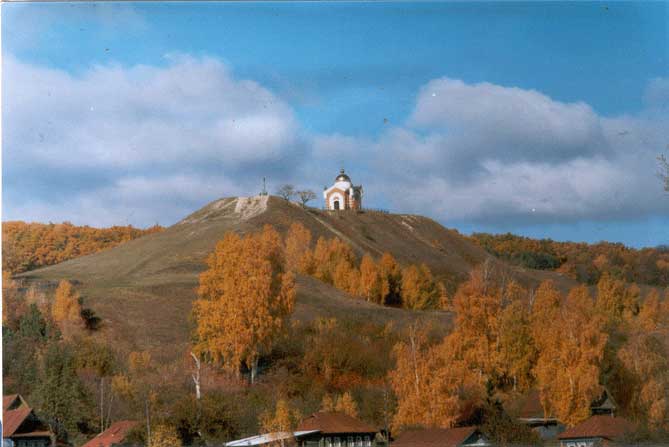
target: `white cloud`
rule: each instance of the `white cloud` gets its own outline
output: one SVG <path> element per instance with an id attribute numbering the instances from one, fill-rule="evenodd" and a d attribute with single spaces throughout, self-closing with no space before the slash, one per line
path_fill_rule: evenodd
<path id="1" fill-rule="evenodd" d="M 234 79 L 224 65 L 213 59 L 195 59 L 183 56 L 171 59 L 165 67 L 136 66 L 128 68 L 117 66 L 98 66 L 77 77 L 61 71 L 28 65 L 10 57 L 5 58 L 5 84 L 12 87 L 5 100 L 6 126 L 6 148 L 11 161 L 21 158 L 53 167 L 121 167 L 189 161 L 217 161 L 234 166 L 245 163 L 272 160 L 296 147 L 297 127 L 291 109 L 271 92 L 254 82 Z"/>
<path id="2" fill-rule="evenodd" d="M 581 219 L 619 218 L 631 219 L 669 213 L 669 202 L 655 176 L 655 157 L 669 141 L 669 117 L 641 115 L 610 118 L 600 117 L 585 103 L 562 103 L 536 91 L 505 87 L 487 83 L 470 85 L 457 80 L 439 79 L 427 83 L 419 92 L 416 106 L 406 126 L 388 131 L 379 140 L 376 148 L 378 165 L 388 181 L 379 180 L 374 187 L 384 189 L 396 209 L 428 214 L 441 219 L 466 220 L 492 223 L 501 220 L 528 223 L 542 221 L 573 221 Z"/>

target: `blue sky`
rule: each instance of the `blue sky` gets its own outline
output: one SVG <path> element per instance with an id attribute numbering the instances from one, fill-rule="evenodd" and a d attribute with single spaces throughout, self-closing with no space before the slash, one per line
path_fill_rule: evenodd
<path id="1" fill-rule="evenodd" d="M 655 177 L 655 157 L 669 146 L 669 3 L 601 2 L 238 3 L 24 3 L 3 5 L 3 220 L 70 221 L 95 225 L 171 223 L 219 196 L 255 193 L 263 175 L 275 186 L 285 181 L 320 191 L 343 165 L 365 189 L 366 204 L 395 211 L 425 214 L 462 231 L 510 231 L 538 237 L 592 241 L 604 239 L 640 246 L 669 243 L 669 198 Z"/>

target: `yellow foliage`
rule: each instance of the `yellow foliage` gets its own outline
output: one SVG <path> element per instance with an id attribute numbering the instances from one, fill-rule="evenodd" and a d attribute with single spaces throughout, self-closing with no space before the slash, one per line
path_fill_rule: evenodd
<path id="1" fill-rule="evenodd" d="M 298 410 L 292 408 L 285 399 L 279 399 L 276 403 L 274 411 L 266 411 L 260 416 L 261 428 L 264 433 L 283 432 L 289 432 L 293 431 L 301 419 L 301 415 Z"/>
<path id="2" fill-rule="evenodd" d="M 193 311 L 196 322 L 196 352 L 221 362 L 227 368 L 238 373 L 241 363 L 252 369 L 261 354 L 269 350 L 275 338 L 285 329 L 287 320 L 293 309 L 295 294 L 294 274 L 285 271 L 285 263 L 282 244 L 275 230 L 267 225 L 261 233 L 241 237 L 233 233 L 227 233 L 207 260 L 209 268 L 200 275 L 199 298 L 194 304 Z"/>
<path id="3" fill-rule="evenodd" d="M 358 408 L 356 403 L 351 394 L 347 391 L 337 399 L 335 406 L 335 411 L 343 413 L 356 418 L 358 417 Z"/>
<path id="4" fill-rule="evenodd" d="M 176 429 L 170 426 L 164 425 L 159 425 L 152 429 L 151 433 L 151 437 L 149 447 L 182 447 L 182 442 L 177 433 Z"/>

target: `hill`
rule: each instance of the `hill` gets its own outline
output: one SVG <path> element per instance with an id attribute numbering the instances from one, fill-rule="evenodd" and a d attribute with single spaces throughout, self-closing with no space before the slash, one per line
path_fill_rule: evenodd
<path id="1" fill-rule="evenodd" d="M 111 249 L 19 275 L 25 282 L 52 288 L 61 278 L 78 282 L 85 306 L 93 309 L 103 322 L 101 334 L 123 349 L 149 349 L 166 360 L 174 355 L 176 346 L 185 346 L 189 338 L 189 315 L 198 281 L 198 274 L 205 269 L 204 260 L 227 231 L 253 232 L 270 223 L 280 232 L 285 232 L 293 222 L 299 222 L 309 229 L 315 238 L 337 236 L 352 246 L 359 256 L 366 252 L 376 256 L 388 251 L 402 263 L 426 263 L 437 277 L 442 280 L 452 289 L 467 276 L 472 268 L 488 260 L 493 267 L 526 286 L 534 286 L 544 279 L 552 278 L 563 288 L 569 287 L 574 281 L 553 272 L 537 271 L 509 266 L 495 259 L 482 248 L 463 237 L 456 231 L 447 229 L 430 219 L 421 216 L 362 211 L 330 212 L 303 207 L 272 196 L 223 198 L 213 202 L 165 230 L 130 241 Z M 450 315 L 444 312 L 416 312 L 379 306 L 354 299 L 344 293 L 310 278 L 299 277 L 295 319 L 305 321 L 320 316 L 334 316 L 341 318 L 382 323 L 392 321 L 399 326 L 416 318 L 429 319 L 442 326 L 450 325 Z"/>

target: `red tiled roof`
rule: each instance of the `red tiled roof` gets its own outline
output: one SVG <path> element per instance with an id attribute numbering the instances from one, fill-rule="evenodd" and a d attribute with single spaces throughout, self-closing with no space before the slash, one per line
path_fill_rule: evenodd
<path id="1" fill-rule="evenodd" d="M 114 423 L 106 430 L 99 434 L 81 447 L 111 447 L 112 444 L 117 443 L 121 443 L 124 439 L 129 431 L 139 423 L 135 421 L 125 420 L 127 421 L 119 421 Z"/>
<path id="2" fill-rule="evenodd" d="M 602 438 L 611 440 L 615 440 L 635 429 L 635 425 L 624 418 L 609 416 L 611 415 L 595 415 L 575 426 L 566 430 L 559 435 L 557 439 L 592 438 Z"/>
<path id="3" fill-rule="evenodd" d="M 15 434 L 16 431 L 26 419 L 33 411 L 27 406 L 22 406 L 14 410 L 3 411 L 3 425 L 2 430 L 3 438 L 9 437 Z"/>
<path id="4" fill-rule="evenodd" d="M 357 419 L 343 413 L 335 412 L 316 412 L 301 422 L 296 431 L 301 431 L 318 430 L 325 434 L 344 433 L 375 433 L 379 430 Z"/>
<path id="5" fill-rule="evenodd" d="M 19 396 L 18 394 L 13 394 L 11 395 L 7 395 L 3 396 L 3 411 L 6 411 Z"/>
<path id="6" fill-rule="evenodd" d="M 436 428 L 430 429 L 408 430 L 403 433 L 392 443 L 393 447 L 456 447 L 460 445 L 474 433 L 477 431 L 477 427 L 464 427 L 445 429 Z"/>

